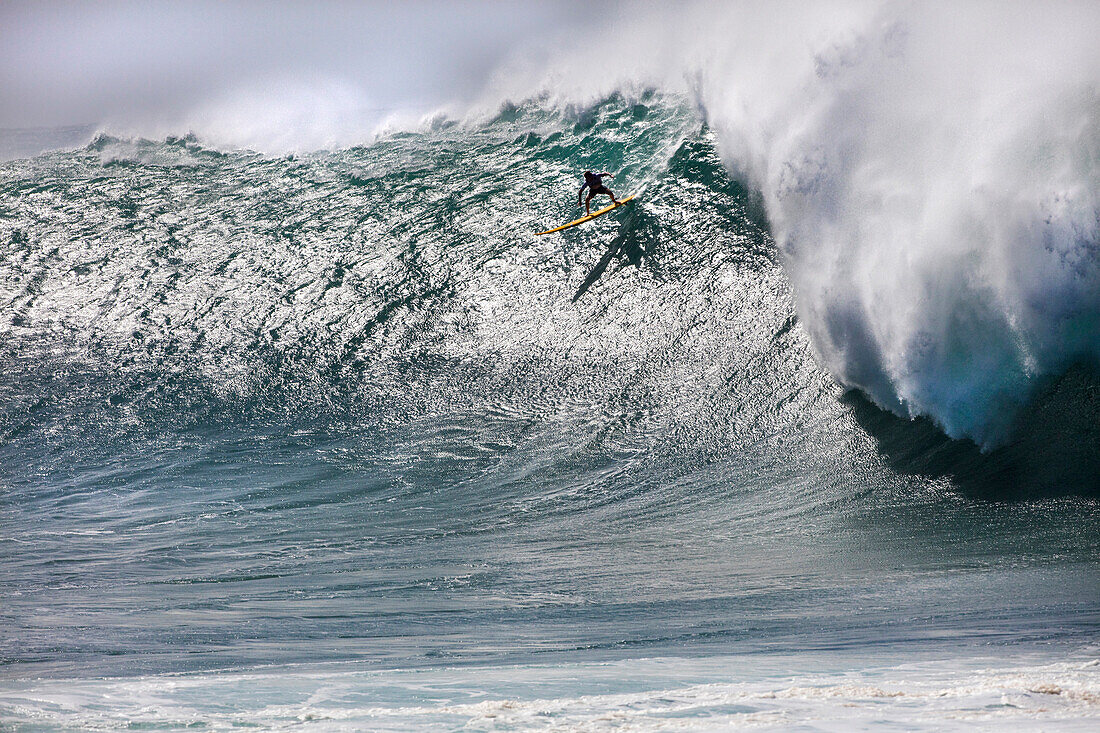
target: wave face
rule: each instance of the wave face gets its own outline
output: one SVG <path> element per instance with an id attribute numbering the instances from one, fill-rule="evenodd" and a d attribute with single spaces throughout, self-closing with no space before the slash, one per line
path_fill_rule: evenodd
<path id="1" fill-rule="evenodd" d="M 326 146 L 351 146 L 446 101 L 423 85 L 426 77 L 454 91 L 449 109 L 497 110 L 502 99 L 525 100 L 542 88 L 556 106 L 589 107 L 620 89 L 658 89 L 689 96 L 707 120 L 728 171 L 760 194 L 795 295 L 796 307 L 821 365 L 838 381 L 904 418 L 927 416 L 951 437 L 972 439 L 988 451 L 1020 439 L 1021 411 L 1070 368 L 1098 369 L 1100 247 L 1100 56 L 1094 52 L 1100 5 L 1076 2 L 1048 3 L 1040 14 L 1031 4 L 972 2 L 952 7 L 899 2 L 840 0 L 816 5 L 688 2 L 669 9 L 654 6 L 574 21 L 566 8 L 495 12 L 498 23 L 486 28 L 466 17 L 481 14 L 475 6 L 451 9 L 466 31 L 450 43 L 431 40 L 449 16 L 436 13 L 417 37 L 410 17 L 371 9 L 339 14 L 286 12 L 268 29 L 254 68 L 215 38 L 206 50 L 230 65 L 199 57 L 187 67 L 194 89 L 178 89 L 174 104 L 154 103 L 147 90 L 115 89 L 117 111 L 109 129 L 161 139 L 166 131 L 195 130 L 208 145 L 248 147 L 274 154 Z M 325 48 L 357 45 L 346 34 L 358 22 L 382 33 L 370 54 L 405 54 L 401 76 L 378 78 L 370 56 L 345 57 L 341 66 Z M 100 85 L 106 72 L 80 42 L 70 49 L 91 64 L 85 76 L 61 74 L 81 88 Z M 235 34 L 256 25 L 245 11 L 206 8 Z M 38 149 L 36 135 L 16 134 L 0 157 Z M 111 26 L 162 33 L 139 15 Z M 493 75 L 484 66 L 509 48 L 511 55 Z M 53 59 L 19 55 L 26 67 L 47 67 Z M 309 74 L 286 69 L 287 47 Z M 125 57 L 131 38 L 146 34 L 121 33 L 117 52 Z M 417 105 L 393 93 L 420 88 Z M 190 8 L 172 24 L 190 28 L 194 14 Z M 447 59 L 426 69 L 412 59 Z M 458 52 L 468 44 L 483 48 L 482 55 Z M 469 100 L 481 84 L 481 103 Z"/>
<path id="2" fill-rule="evenodd" d="M 854 400 L 817 364 L 782 263 L 800 255 L 772 239 L 763 195 L 726 173 L 720 139 L 680 97 L 616 94 L 584 107 L 537 100 L 507 106 L 481 124 L 434 123 L 346 150 L 282 157 L 211 149 L 192 136 L 155 141 L 100 136 L 86 148 L 11 162 L 0 168 L 0 402 L 0 586 L 0 656 L 6 676 L 85 677 L 201 672 L 199 687 L 255 665 L 351 660 L 369 670 L 475 664 L 584 664 L 637 657 L 799 654 L 809 648 L 954 654 L 1006 643 L 1063 649 L 1095 639 L 1098 508 L 1082 475 L 1050 479 L 1058 464 L 1023 449 L 987 454 Z M 643 191 L 635 204 L 556 237 L 531 234 L 572 218 L 582 169 L 613 169 L 616 194 Z M 1056 427 L 1096 395 L 1087 370 L 1057 389 L 1040 414 Z M 25 722 L 50 712 L 17 690 L 0 700 L 3 717 Z M 48 718 L 75 727 L 102 723 L 78 703 L 76 716 Z M 584 670 L 569 696 L 586 694 Z"/>

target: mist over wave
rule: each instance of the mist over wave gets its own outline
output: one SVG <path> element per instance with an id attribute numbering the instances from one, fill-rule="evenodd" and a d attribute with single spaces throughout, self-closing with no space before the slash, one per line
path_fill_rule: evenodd
<path id="1" fill-rule="evenodd" d="M 1095 84 L 1100 77 L 1099 56 L 1077 28 L 1100 28 L 1100 16 L 1040 18 L 1021 12 L 1009 19 L 953 11 L 929 17 L 907 13 L 815 58 L 815 90 L 792 124 L 769 125 L 787 132 L 770 146 L 762 178 L 775 233 L 782 244 L 801 313 L 826 367 L 844 383 L 861 388 L 880 404 L 904 415 L 930 415 L 951 435 L 993 445 L 1010 438 L 1016 413 L 1043 380 L 1060 374 L 1075 362 L 1100 360 L 1100 102 Z"/>

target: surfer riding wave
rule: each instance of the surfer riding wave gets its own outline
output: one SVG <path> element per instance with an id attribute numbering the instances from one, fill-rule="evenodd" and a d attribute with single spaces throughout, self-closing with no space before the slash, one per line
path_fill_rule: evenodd
<path id="1" fill-rule="evenodd" d="M 590 189 L 584 201 L 587 216 L 591 214 L 590 207 L 590 202 L 593 197 L 600 194 L 605 194 L 611 197 L 614 204 L 619 203 L 612 191 L 603 185 L 602 181 L 603 177 L 612 178 L 615 176 L 609 172 L 595 173 L 589 170 L 585 170 L 583 175 L 585 181 L 578 192 L 578 199 L 577 206 L 581 206 L 581 195 L 586 187 Z"/>

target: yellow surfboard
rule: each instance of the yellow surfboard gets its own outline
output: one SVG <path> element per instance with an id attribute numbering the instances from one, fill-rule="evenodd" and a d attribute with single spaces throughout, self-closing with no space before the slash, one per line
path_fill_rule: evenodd
<path id="1" fill-rule="evenodd" d="M 621 200 L 616 204 L 613 204 L 576 220 L 546 231 L 536 233 L 537 236 L 556 232 L 573 227 L 591 220 L 609 212 L 635 198 L 637 194 L 633 194 Z"/>

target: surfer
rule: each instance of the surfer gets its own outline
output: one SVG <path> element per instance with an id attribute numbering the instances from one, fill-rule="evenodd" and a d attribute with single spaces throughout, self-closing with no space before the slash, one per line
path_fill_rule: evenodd
<path id="1" fill-rule="evenodd" d="M 590 215 L 590 201 L 596 195 L 605 194 L 611 197 L 614 204 L 619 203 L 612 191 L 603 185 L 602 180 L 604 177 L 613 178 L 613 174 L 608 172 L 598 173 L 594 173 L 588 169 L 584 173 L 585 181 L 578 193 L 578 201 L 577 206 L 581 205 L 581 195 L 586 187 L 590 189 L 584 201 L 586 211 L 586 215 Z"/>

